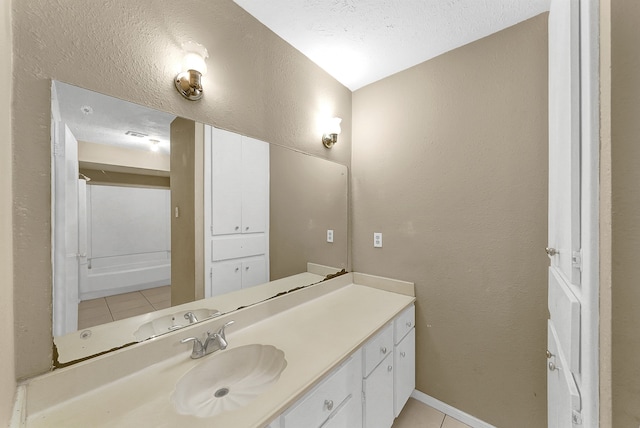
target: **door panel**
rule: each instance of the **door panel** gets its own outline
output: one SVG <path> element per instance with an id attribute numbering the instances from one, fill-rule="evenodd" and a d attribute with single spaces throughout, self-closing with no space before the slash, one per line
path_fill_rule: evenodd
<path id="1" fill-rule="evenodd" d="M 242 281 L 242 263 L 239 261 L 226 261 L 213 263 L 211 268 L 212 286 L 211 295 L 215 296 L 239 290 L 241 289 Z"/>
<path id="2" fill-rule="evenodd" d="M 266 258 L 263 256 L 253 257 L 255 258 L 244 259 L 242 263 L 242 288 L 247 288 L 268 282 L 268 278 L 266 272 Z"/>
<path id="3" fill-rule="evenodd" d="M 269 147 L 267 143 L 247 137 L 242 137 L 242 233 L 249 233 L 264 232 L 266 229 L 266 219 L 264 214 L 268 212 L 267 208 L 269 192 Z"/>
<path id="4" fill-rule="evenodd" d="M 548 304 L 550 315 L 550 319 L 553 320 L 558 339 L 559 346 L 561 347 L 571 370 L 575 373 L 580 373 L 579 359 L 580 351 L 580 303 L 555 268 L 549 268 L 549 287 Z"/>
<path id="5" fill-rule="evenodd" d="M 78 160 L 77 141 L 67 126 L 62 122 L 56 122 L 54 133 L 54 202 L 54 250 L 55 264 L 53 292 L 54 305 L 53 324 L 54 336 L 60 336 L 77 330 L 78 312 L 79 262 L 78 258 L 79 250 L 78 185 L 79 169 Z"/>
<path id="6" fill-rule="evenodd" d="M 561 428 L 570 427 L 574 416 L 580 421 L 580 384 L 575 381 L 580 380 L 581 306 L 581 279 L 580 240 L 581 224 L 580 199 L 581 191 L 580 144 L 580 68 L 579 35 L 580 0 L 551 0 L 549 19 L 549 196 L 548 253 L 551 259 L 548 280 L 548 304 L 550 316 L 548 342 L 548 428 Z"/>
<path id="7" fill-rule="evenodd" d="M 548 241 L 549 247 L 556 249 L 559 253 L 552 257 L 552 266 L 556 267 L 570 284 L 580 285 L 580 269 L 573 264 L 574 253 L 580 252 L 580 155 L 579 32 L 579 0 L 552 0 L 549 18 L 549 232 Z"/>
<path id="8" fill-rule="evenodd" d="M 581 400 L 578 388 L 574 378 L 566 363 L 566 360 L 559 344 L 559 338 L 552 321 L 548 321 L 548 344 L 550 356 L 548 359 L 547 375 L 548 395 L 549 406 L 548 407 L 548 427 L 560 427 L 558 428 L 570 427 L 579 425 L 579 416 L 581 409 Z"/>
<path id="9" fill-rule="evenodd" d="M 211 180 L 211 222 L 213 235 L 241 233 L 242 203 L 242 176 L 241 172 L 242 154 L 242 141 L 240 135 L 217 129 L 212 127 L 212 140 L 211 151 L 212 155 Z"/>

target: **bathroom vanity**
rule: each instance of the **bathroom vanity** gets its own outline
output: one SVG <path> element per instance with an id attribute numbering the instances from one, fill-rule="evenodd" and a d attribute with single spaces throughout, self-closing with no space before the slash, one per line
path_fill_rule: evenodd
<path id="1" fill-rule="evenodd" d="M 306 428 L 311 427 L 390 427 L 414 388 L 415 370 L 414 288 L 412 283 L 354 273 L 349 273 L 219 317 L 28 380 L 19 387 L 13 427 L 153 426 Z M 253 375 L 230 373 L 243 365 L 242 359 L 223 356 L 256 354 L 255 349 L 267 349 L 267 358 L 275 358 L 281 371 L 249 401 L 234 405 L 234 388 L 239 389 L 241 384 L 236 378 L 249 376 L 250 383 L 264 382 Z M 200 338 L 232 320 L 234 324 L 227 328 L 226 339 L 229 347 L 198 359 L 191 359 L 192 344 L 180 342 L 189 337 Z M 221 411 L 213 410 L 210 417 L 195 416 L 190 408 L 185 409 L 176 405 L 176 390 L 179 383 L 183 394 L 204 394 L 212 400 L 226 400 Z M 208 383 L 190 380 L 203 378 L 189 373 L 203 364 L 222 370 L 220 376 L 229 376 L 229 387 L 208 391 Z M 286 364 L 278 360 L 283 354 Z"/>

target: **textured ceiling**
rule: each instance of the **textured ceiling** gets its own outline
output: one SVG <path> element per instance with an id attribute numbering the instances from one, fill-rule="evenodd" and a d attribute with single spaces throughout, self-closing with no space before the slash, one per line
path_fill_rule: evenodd
<path id="1" fill-rule="evenodd" d="M 170 123 L 175 119 L 175 115 L 162 112 L 88 90 L 60 82 L 55 82 L 56 91 L 62 119 L 67 124 L 77 140 L 100 144 L 113 145 L 127 148 L 143 150 L 150 150 L 151 144 L 150 139 L 159 141 L 159 152 L 169 153 L 169 145 Z M 127 135 L 127 130 L 145 136 L 137 136 Z"/>
<path id="2" fill-rule="evenodd" d="M 528 19 L 549 10 L 549 0 L 268 0 L 233 0 L 240 6 L 350 89 L 354 90 L 456 48 Z"/>

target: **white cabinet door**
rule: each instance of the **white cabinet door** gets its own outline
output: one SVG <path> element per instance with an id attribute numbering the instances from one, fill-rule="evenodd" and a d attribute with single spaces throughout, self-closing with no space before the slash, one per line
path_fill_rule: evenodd
<path id="1" fill-rule="evenodd" d="M 267 143 L 247 137 L 242 137 L 242 233 L 251 233 L 264 232 L 266 229 L 267 221 L 269 189 L 269 148 Z"/>
<path id="2" fill-rule="evenodd" d="M 211 156 L 211 231 L 213 235 L 241 233 L 242 209 L 242 177 L 241 173 L 242 155 L 242 139 L 240 135 L 213 128 L 212 133 Z"/>
<path id="3" fill-rule="evenodd" d="M 415 329 L 411 329 L 410 331 L 394 349 L 394 367 L 395 371 L 394 382 L 394 417 L 398 416 L 415 388 Z"/>
<path id="4" fill-rule="evenodd" d="M 240 290 L 242 287 L 242 262 L 238 261 L 226 261 L 213 263 L 211 268 L 212 284 L 212 296 L 219 295 L 234 291 Z"/>
<path id="5" fill-rule="evenodd" d="M 266 275 L 266 260 L 264 256 L 260 256 L 242 260 L 242 288 L 247 288 L 268 282 L 268 279 Z"/>
<path id="6" fill-rule="evenodd" d="M 393 360 L 391 352 L 383 360 L 363 382 L 364 397 L 365 401 L 364 424 L 364 428 L 390 428 L 394 422 L 393 395 L 393 379 L 394 375 Z"/>

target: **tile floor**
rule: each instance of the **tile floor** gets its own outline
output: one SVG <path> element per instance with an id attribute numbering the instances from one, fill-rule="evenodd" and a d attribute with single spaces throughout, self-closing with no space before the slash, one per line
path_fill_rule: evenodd
<path id="1" fill-rule="evenodd" d="M 412 398 L 410 398 L 401 413 L 395 421 L 392 428 L 470 428 L 469 426 L 427 405 Z"/>
<path id="2" fill-rule="evenodd" d="M 170 307 L 171 294 L 169 285 L 150 289 L 137 292 L 133 292 L 110 296 L 103 298 L 92 299 L 80 302 L 78 312 L 78 329 L 84 329 L 97 325 L 138 315 Z"/>

